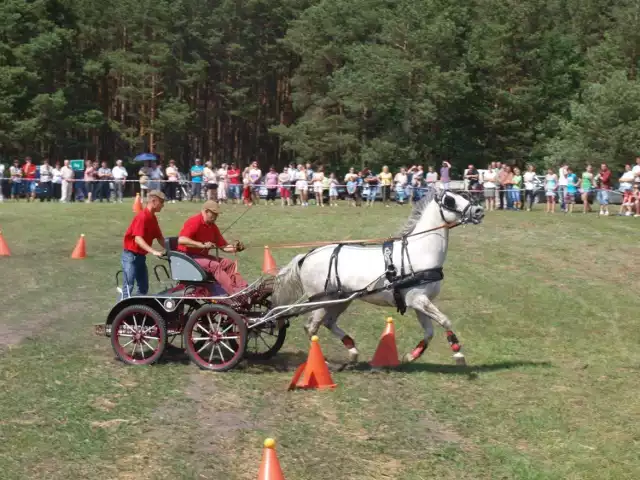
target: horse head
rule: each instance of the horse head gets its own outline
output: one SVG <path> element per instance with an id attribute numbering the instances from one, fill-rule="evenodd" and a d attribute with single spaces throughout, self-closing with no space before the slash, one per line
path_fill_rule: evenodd
<path id="1" fill-rule="evenodd" d="M 462 193 L 457 193 L 447 190 L 438 190 L 434 196 L 433 201 L 438 203 L 441 215 L 443 220 L 448 223 L 460 223 L 465 224 L 467 223 L 478 224 L 484 219 L 484 208 L 475 202 L 466 192 Z"/>

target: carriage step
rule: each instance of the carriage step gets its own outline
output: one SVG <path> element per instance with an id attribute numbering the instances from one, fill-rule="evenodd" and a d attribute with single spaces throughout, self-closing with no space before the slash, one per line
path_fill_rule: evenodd
<path id="1" fill-rule="evenodd" d="M 100 336 L 105 336 L 110 337 L 111 333 L 111 327 L 104 324 L 94 324 L 94 331 L 95 335 Z M 167 331 L 167 336 L 173 336 L 180 335 L 183 333 L 182 329 L 169 328 Z"/>

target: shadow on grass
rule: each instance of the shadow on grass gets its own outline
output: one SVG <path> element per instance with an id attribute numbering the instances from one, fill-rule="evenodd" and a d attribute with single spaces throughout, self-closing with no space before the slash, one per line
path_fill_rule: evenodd
<path id="1" fill-rule="evenodd" d="M 264 360 L 260 359 L 248 359 L 242 363 L 247 372 L 251 374 L 259 374 L 277 372 L 292 372 L 296 370 L 296 368 L 307 360 L 308 353 L 300 350 L 295 352 L 281 352 L 272 358 Z"/>
<path id="2" fill-rule="evenodd" d="M 366 362 L 359 362 L 354 365 L 337 363 L 329 361 L 329 369 L 333 372 L 352 372 L 371 373 L 384 372 L 419 373 L 423 372 L 453 375 L 465 375 L 473 379 L 480 373 L 515 369 L 520 368 L 549 368 L 553 366 L 550 362 L 516 361 L 505 361 L 501 362 L 462 366 L 451 364 L 418 363 L 402 364 L 396 368 L 382 369 L 374 369 Z M 298 351 L 296 352 L 283 352 L 268 360 L 248 360 L 243 363 L 247 373 L 254 374 L 259 374 L 277 372 L 293 372 L 296 368 L 307 360 L 307 352 Z"/>
<path id="3" fill-rule="evenodd" d="M 419 363 L 403 364 L 394 370 L 411 373 L 414 372 L 423 372 L 462 375 L 467 375 L 497 371 L 514 369 L 524 367 L 528 367 L 547 368 L 552 367 L 552 363 L 548 362 L 516 361 L 504 361 L 493 363 L 461 366 L 450 364 Z"/>

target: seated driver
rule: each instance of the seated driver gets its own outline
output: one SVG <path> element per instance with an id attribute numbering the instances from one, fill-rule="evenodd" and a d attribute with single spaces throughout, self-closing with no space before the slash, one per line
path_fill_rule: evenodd
<path id="1" fill-rule="evenodd" d="M 248 286 L 247 282 L 235 271 L 235 264 L 230 260 L 209 255 L 208 251 L 216 246 L 229 254 L 244 250 L 244 246 L 241 242 L 237 242 L 233 245 L 228 244 L 221 234 L 215 222 L 219 213 L 219 204 L 212 200 L 204 202 L 201 212 L 189 218 L 184 224 L 179 234 L 177 249 L 193 258 L 205 271 L 209 272 L 228 294 L 232 295 L 242 290 Z"/>

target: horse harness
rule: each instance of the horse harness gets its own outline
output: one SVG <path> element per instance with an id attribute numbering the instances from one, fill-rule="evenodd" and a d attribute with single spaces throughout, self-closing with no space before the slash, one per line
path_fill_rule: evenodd
<path id="1" fill-rule="evenodd" d="M 368 286 L 360 290 L 363 294 L 369 295 L 392 289 L 398 313 L 402 315 L 406 312 L 407 307 L 400 290 L 443 280 L 444 276 L 442 267 L 415 272 L 412 267 L 408 251 L 408 245 L 407 234 L 401 238 L 401 262 L 399 275 L 397 268 L 393 262 L 394 240 L 385 241 L 382 246 L 385 269 L 384 274 L 369 285 L 375 284 L 383 277 L 389 282 L 382 287 L 372 289 Z M 318 297 L 326 295 L 332 275 L 333 270 L 337 289 L 331 294 L 337 294 L 339 298 L 347 296 L 355 292 L 344 292 L 338 272 L 338 260 L 339 254 L 344 244 L 337 244 L 330 257 L 329 268 L 324 288 L 325 292 L 317 295 Z M 405 256 L 408 264 L 408 269 L 405 268 Z"/>

